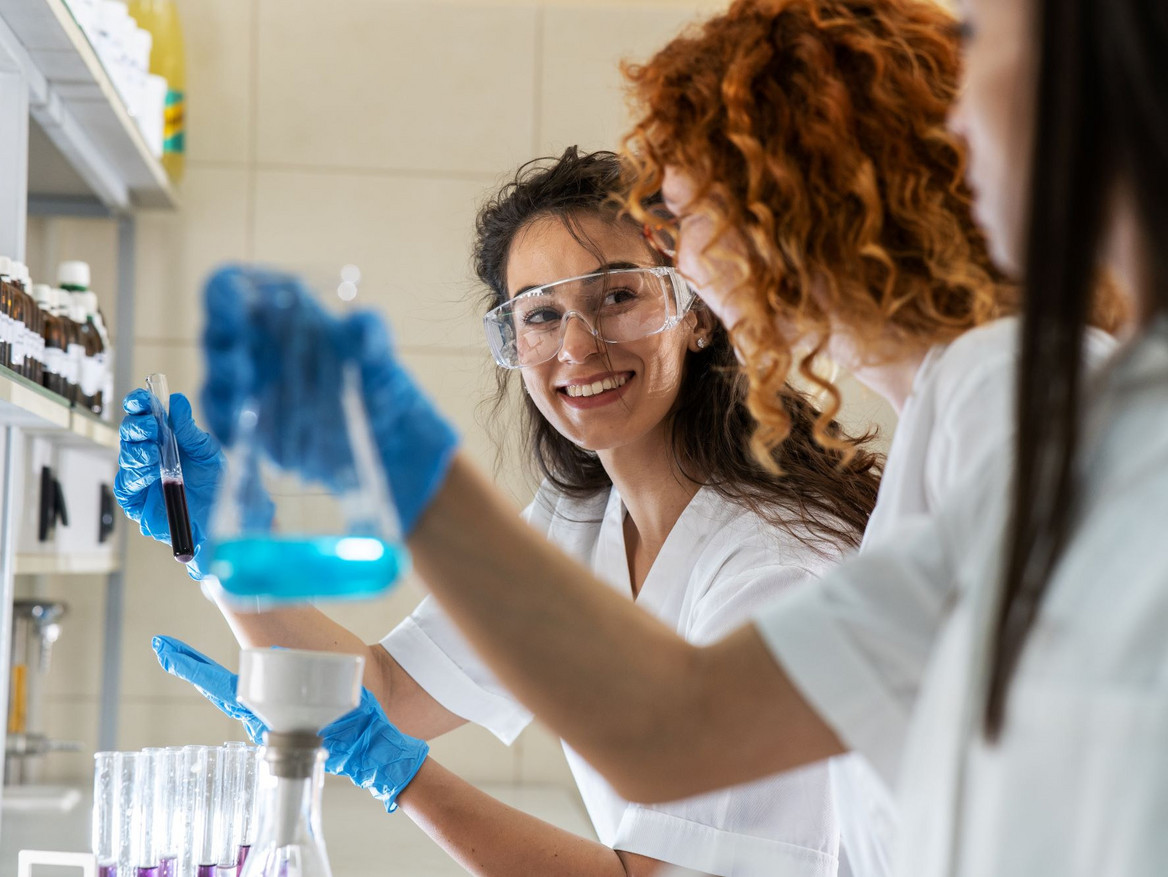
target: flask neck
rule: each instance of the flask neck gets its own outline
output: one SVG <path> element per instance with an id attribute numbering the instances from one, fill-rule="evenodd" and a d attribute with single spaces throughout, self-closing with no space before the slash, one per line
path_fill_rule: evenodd
<path id="1" fill-rule="evenodd" d="M 322 831 L 321 815 L 325 752 L 314 735 L 275 735 L 268 733 L 259 763 L 256 788 L 258 823 L 254 840 L 247 852 L 239 877 L 332 877 Z"/>

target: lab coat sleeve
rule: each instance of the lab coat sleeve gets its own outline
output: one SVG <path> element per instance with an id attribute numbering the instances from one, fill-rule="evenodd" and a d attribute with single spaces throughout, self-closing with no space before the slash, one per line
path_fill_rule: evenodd
<path id="1" fill-rule="evenodd" d="M 789 678 L 807 700 L 849 746 L 865 755 L 888 785 L 895 786 L 908 724 L 935 640 L 957 593 L 958 573 L 952 551 L 954 527 L 971 525 L 941 514 L 907 520 L 898 538 L 849 560 L 826 575 L 816 587 L 794 589 L 755 616 L 756 628 Z"/>
<path id="2" fill-rule="evenodd" d="M 381 641 L 382 646 L 423 689 L 449 711 L 486 728 L 508 746 L 532 720 L 532 715 L 515 700 L 490 671 L 432 597 L 427 597 L 415 610 Z"/>
<path id="3" fill-rule="evenodd" d="M 678 801 L 653 805 L 630 804 L 625 808 L 613 847 L 702 872 L 767 877 L 774 874 L 835 875 L 838 864 L 835 838 L 838 830 L 831 806 L 830 781 L 825 763 Z M 788 591 L 814 589 L 817 572 L 804 566 L 773 564 L 732 572 L 724 570 L 690 610 L 686 638 L 695 643 L 712 642 L 740 626 L 762 607 Z"/>

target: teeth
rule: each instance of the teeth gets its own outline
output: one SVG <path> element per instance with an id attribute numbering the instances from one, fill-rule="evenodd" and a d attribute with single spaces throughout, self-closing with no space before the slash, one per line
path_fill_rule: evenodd
<path id="1" fill-rule="evenodd" d="M 566 389 L 567 394 L 572 397 L 587 397 L 599 394 L 605 391 L 616 389 L 624 385 L 628 379 L 626 375 L 614 377 L 609 377 L 591 384 L 575 385 L 569 385 Z"/>

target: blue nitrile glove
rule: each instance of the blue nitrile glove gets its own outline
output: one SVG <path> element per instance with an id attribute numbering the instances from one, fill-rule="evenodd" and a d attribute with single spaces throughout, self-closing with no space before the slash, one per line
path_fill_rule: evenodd
<path id="1" fill-rule="evenodd" d="M 337 489 L 339 473 L 349 463 L 347 446 L 336 424 L 344 423 L 340 403 L 343 365 L 352 362 L 359 367 L 362 394 L 374 441 L 387 476 L 404 535 L 408 535 L 444 480 L 457 447 L 457 435 L 395 358 L 383 320 L 370 312 L 356 312 L 341 320 L 318 305 L 311 293 L 295 276 L 260 269 L 232 266 L 216 271 L 206 286 L 207 328 L 203 338 L 208 372 L 201 400 L 212 432 L 230 445 L 236 420 L 246 399 L 258 398 L 266 416 L 273 408 L 278 413 L 258 438 L 276 463 Z"/>
<path id="2" fill-rule="evenodd" d="M 128 394 L 122 403 L 126 413 L 120 428 L 119 470 L 115 478 L 114 495 L 127 516 L 139 524 L 143 534 L 169 544 L 171 537 L 161 482 L 158 422 L 152 411 L 150 391 L 139 388 Z M 195 424 L 188 399 L 182 393 L 172 393 L 169 402 L 170 421 L 177 441 L 195 550 L 194 559 L 187 564 L 189 574 L 196 580 L 202 579 L 206 571 L 201 567 L 200 558 L 206 543 L 210 509 L 224 460 L 218 441 Z"/>
<path id="3" fill-rule="evenodd" d="M 248 737 L 253 743 L 260 744 L 266 727 L 250 710 L 238 702 L 236 695 L 238 676 L 211 659 L 179 640 L 166 636 L 155 636 L 152 640 L 152 646 L 160 665 L 166 672 L 190 683 L 207 699 L 225 714 L 243 723 Z"/>
<path id="4" fill-rule="evenodd" d="M 417 773 L 429 752 L 428 743 L 402 734 L 387 718 L 380 704 L 368 689 L 362 688 L 361 700 L 356 708 L 321 730 L 320 734 L 327 756 L 325 767 L 329 773 L 347 776 L 359 787 L 367 789 L 391 812 L 397 808 L 397 797 Z M 235 698 L 238 676 L 179 640 L 165 636 L 156 636 L 151 643 L 161 665 L 168 673 L 188 681 L 225 714 L 242 722 L 250 739 L 259 744 L 266 728 L 260 720 Z"/>

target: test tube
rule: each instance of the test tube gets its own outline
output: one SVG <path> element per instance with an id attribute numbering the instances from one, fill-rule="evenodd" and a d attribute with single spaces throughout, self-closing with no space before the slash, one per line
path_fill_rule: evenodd
<path id="1" fill-rule="evenodd" d="M 116 850 L 117 854 L 117 872 L 120 877 L 136 877 L 136 864 L 134 860 L 136 837 L 134 816 L 137 775 L 137 753 L 124 752 L 117 754 L 116 762 L 117 780 L 117 810 L 118 814 Z"/>
<path id="2" fill-rule="evenodd" d="M 173 555 L 178 562 L 187 563 L 194 558 L 194 545 L 177 442 L 170 424 L 168 411 L 170 394 L 166 377 L 163 373 L 154 373 L 147 376 L 145 383 L 152 396 L 151 404 L 159 427 L 160 463 L 162 486 L 170 531 Z"/>
<path id="3" fill-rule="evenodd" d="M 126 753 L 125 757 L 134 763 L 134 783 L 131 821 L 133 826 L 133 859 L 136 877 L 159 877 L 159 860 L 156 831 L 157 787 L 155 781 L 155 762 L 153 750 L 146 750 L 136 753 Z"/>
<path id="4" fill-rule="evenodd" d="M 228 783 L 230 799 L 229 804 L 232 811 L 230 822 L 229 874 L 221 874 L 220 877 L 238 877 L 249 852 L 251 843 L 251 819 L 254 797 L 256 761 L 256 750 L 245 742 L 233 741 L 225 744 L 226 756 L 225 777 Z M 221 869 L 224 863 L 220 861 Z"/>
<path id="5" fill-rule="evenodd" d="M 186 815 L 180 869 L 181 877 L 195 877 L 196 873 L 205 877 L 213 877 L 202 869 L 201 856 L 208 814 L 207 786 L 208 774 L 208 746 L 188 746 L 183 749 L 184 771 L 183 796 L 183 808 Z"/>
<path id="6" fill-rule="evenodd" d="M 97 861 L 98 877 L 117 877 L 120 836 L 120 823 L 122 816 L 119 797 L 120 766 L 121 752 L 97 752 L 94 757 L 94 803 L 91 840 L 92 850 Z"/>
<path id="7" fill-rule="evenodd" d="M 202 806 L 204 817 L 202 821 L 202 835 L 198 859 L 198 877 L 218 877 L 215 867 L 219 864 L 221 839 L 224 832 L 224 791 L 223 773 L 224 761 L 222 748 L 207 748 L 205 755 L 205 782 Z"/>
<path id="8" fill-rule="evenodd" d="M 180 749 L 150 749 L 153 759 L 153 777 L 155 801 L 155 843 L 158 855 L 159 877 L 177 877 L 176 867 L 179 852 L 179 836 L 176 832 L 175 814 L 178 806 L 179 758 Z"/>

